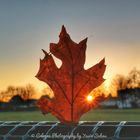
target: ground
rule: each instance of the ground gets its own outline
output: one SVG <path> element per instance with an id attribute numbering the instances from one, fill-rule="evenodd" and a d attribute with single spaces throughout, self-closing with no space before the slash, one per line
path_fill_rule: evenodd
<path id="1" fill-rule="evenodd" d="M 82 116 L 81 120 L 84 121 L 99 121 L 103 120 L 104 121 L 140 121 L 140 109 L 101 109 L 95 109 L 97 110 L 93 110 L 86 114 Z M 41 112 L 37 111 L 29 111 L 27 112 L 0 112 L 0 121 L 32 121 L 57 121 L 57 119 L 51 115 L 48 115 L 44 116 Z"/>

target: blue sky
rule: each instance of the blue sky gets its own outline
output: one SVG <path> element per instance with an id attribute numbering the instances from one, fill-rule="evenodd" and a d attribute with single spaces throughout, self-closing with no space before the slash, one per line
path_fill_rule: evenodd
<path id="1" fill-rule="evenodd" d="M 0 0 L 0 90 L 4 89 L 9 85 L 24 85 L 28 83 L 33 83 L 38 88 L 42 87 L 44 84 L 36 79 L 35 76 L 38 70 L 39 66 L 39 58 L 43 58 L 43 54 L 41 51 L 42 48 L 48 50 L 49 50 L 49 42 L 58 42 L 58 36 L 60 31 L 63 24 L 66 26 L 67 30 L 71 37 L 76 43 L 88 36 L 87 60 L 85 66 L 87 68 L 97 63 L 104 57 L 106 58 L 107 69 L 104 77 L 109 80 L 116 74 L 126 74 L 135 67 L 140 70 L 140 54 L 139 56 L 140 48 L 140 0 Z"/>

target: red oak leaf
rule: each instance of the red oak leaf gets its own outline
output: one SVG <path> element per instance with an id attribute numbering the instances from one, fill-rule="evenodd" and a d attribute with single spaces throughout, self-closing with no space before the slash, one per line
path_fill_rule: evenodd
<path id="1" fill-rule="evenodd" d="M 61 122 L 66 123 L 77 123 L 82 115 L 86 112 L 95 107 L 96 107 L 100 100 L 100 99 L 101 98 L 97 97 L 93 100 L 89 101 L 87 101 L 87 97 L 92 90 L 102 84 L 104 80 L 103 77 L 104 72 L 106 67 L 104 63 L 105 63 L 105 59 L 102 60 L 97 64 L 90 68 L 86 70 L 84 69 L 85 59 L 85 55 L 87 38 L 78 43 L 78 44 L 72 41 L 64 26 L 62 26 L 62 28 L 61 32 L 59 36 L 59 41 L 57 44 L 51 43 L 50 46 L 50 50 L 51 54 L 43 50 L 45 54 L 44 60 L 40 60 L 40 68 L 38 73 L 36 76 L 39 80 L 43 81 L 48 84 L 53 91 L 54 93 L 54 98 L 52 99 L 42 98 L 38 100 L 37 104 L 44 114 L 47 113 L 51 113 L 58 118 Z M 57 67 L 52 56 L 53 55 L 62 61 L 62 64 L 60 68 Z"/>

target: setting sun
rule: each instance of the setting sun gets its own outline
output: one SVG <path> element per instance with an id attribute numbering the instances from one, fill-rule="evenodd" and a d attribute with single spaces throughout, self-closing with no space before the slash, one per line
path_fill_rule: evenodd
<path id="1" fill-rule="evenodd" d="M 87 99 L 88 102 L 90 102 L 95 98 L 93 96 L 89 95 L 88 95 L 86 99 Z"/>

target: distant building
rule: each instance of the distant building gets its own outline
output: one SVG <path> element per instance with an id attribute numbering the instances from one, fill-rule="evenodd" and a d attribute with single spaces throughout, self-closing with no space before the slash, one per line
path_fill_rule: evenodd
<path id="1" fill-rule="evenodd" d="M 99 107 L 102 108 L 119 108 L 118 105 L 118 98 L 116 97 L 108 96 L 104 101 L 100 103 Z"/>
<path id="2" fill-rule="evenodd" d="M 123 89 L 118 91 L 118 95 L 120 102 L 120 107 L 123 108 L 139 108 L 140 106 L 140 88 L 125 88 L 127 89 Z"/>
<path id="3" fill-rule="evenodd" d="M 0 105 L 0 111 L 24 111 L 22 110 L 26 111 L 31 110 L 36 110 L 37 109 L 36 104 L 36 100 L 34 99 L 23 100 L 21 97 L 22 96 L 16 95 L 14 96 L 13 96 L 9 102 L 1 102 Z"/>

